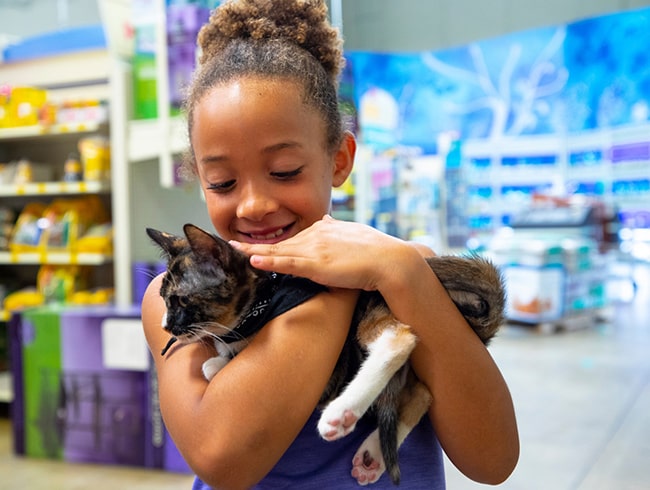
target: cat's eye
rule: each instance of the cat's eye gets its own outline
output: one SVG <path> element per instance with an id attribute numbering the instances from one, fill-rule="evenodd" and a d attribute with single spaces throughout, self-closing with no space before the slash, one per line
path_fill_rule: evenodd
<path id="1" fill-rule="evenodd" d="M 173 295 L 169 297 L 170 306 L 173 308 L 179 308 L 177 307 L 183 308 L 187 307 L 188 303 L 188 301 L 187 296 L 181 296 Z"/>

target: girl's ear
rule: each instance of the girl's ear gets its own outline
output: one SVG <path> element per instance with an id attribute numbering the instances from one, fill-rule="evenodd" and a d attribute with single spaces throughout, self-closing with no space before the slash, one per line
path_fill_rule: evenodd
<path id="1" fill-rule="evenodd" d="M 350 174 L 352 170 L 353 166 L 356 149 L 356 141 L 353 134 L 347 130 L 344 135 L 343 140 L 335 156 L 332 185 L 337 188 L 342 185 Z"/>

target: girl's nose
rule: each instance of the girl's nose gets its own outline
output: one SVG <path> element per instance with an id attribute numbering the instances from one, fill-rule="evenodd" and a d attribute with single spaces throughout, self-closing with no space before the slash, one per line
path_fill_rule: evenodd
<path id="1" fill-rule="evenodd" d="M 253 221 L 260 221 L 267 215 L 278 209 L 278 203 L 269 193 L 264 191 L 263 186 L 247 185 L 241 194 L 239 202 L 237 206 L 237 217 Z"/>

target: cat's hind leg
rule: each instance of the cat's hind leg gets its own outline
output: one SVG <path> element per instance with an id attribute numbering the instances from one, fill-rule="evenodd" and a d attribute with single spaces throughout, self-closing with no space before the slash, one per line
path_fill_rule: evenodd
<path id="1" fill-rule="evenodd" d="M 394 467 L 387 468 L 381 446 L 379 429 L 375 429 L 363 442 L 353 457 L 351 474 L 360 485 L 375 483 L 387 469 L 394 484 L 399 484 L 400 474 L 396 456 L 387 455 L 386 459 L 395 461 Z M 425 385 L 416 380 L 411 371 L 410 385 L 404 389 L 400 395 L 400 415 L 397 433 L 397 442 L 394 447 L 395 451 L 400 447 L 408 435 L 426 413 L 431 402 L 431 396 Z"/>
<path id="2" fill-rule="evenodd" d="M 386 469 L 380 446 L 379 430 L 375 429 L 364 441 L 355 454 L 352 461 L 352 467 L 351 476 L 356 479 L 358 484 L 363 486 L 374 483 L 379 479 Z"/>
<path id="3" fill-rule="evenodd" d="M 340 395 L 325 408 L 319 420 L 318 431 L 324 439 L 332 441 L 345 436 L 354 430 L 356 423 L 368 409 L 385 387 L 394 374 L 406 363 L 416 343 L 417 339 L 408 326 L 396 321 L 393 317 L 390 325 L 383 329 L 376 338 L 367 344 L 368 354 L 357 374 Z"/>

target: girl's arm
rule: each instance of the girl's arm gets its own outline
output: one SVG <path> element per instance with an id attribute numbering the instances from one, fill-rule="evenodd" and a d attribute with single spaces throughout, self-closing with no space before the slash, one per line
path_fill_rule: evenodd
<path id="1" fill-rule="evenodd" d="M 181 453 L 195 473 L 209 485 L 219 488 L 248 488 L 263 478 L 277 462 L 295 438 L 315 408 L 333 369 L 346 337 L 356 299 L 356 293 L 344 290 L 333 290 L 319 295 L 273 320 L 258 333 L 251 343 L 208 383 L 201 374 L 202 363 L 216 352 L 204 344 L 174 345 L 164 357 L 159 354 L 170 337 L 160 326 L 165 307 L 159 292 L 161 280 L 160 275 L 150 284 L 143 299 L 142 316 L 146 338 L 155 362 L 158 378 L 161 409 L 166 426 Z"/>
<path id="2" fill-rule="evenodd" d="M 461 315 L 436 277 L 422 257 L 422 249 L 363 225 L 343 222 L 326 217 L 295 237 L 274 245 L 236 245 L 251 256 L 251 262 L 259 268 L 303 276 L 329 286 L 380 291 L 396 318 L 412 327 L 420 341 L 412 355 L 412 364 L 419 378 L 426 384 L 433 396 L 433 401 L 429 414 L 437 435 L 448 457 L 465 475 L 479 482 L 496 484 L 505 480 L 513 471 L 519 456 L 518 431 L 511 397 L 505 381 L 488 351 Z"/>

